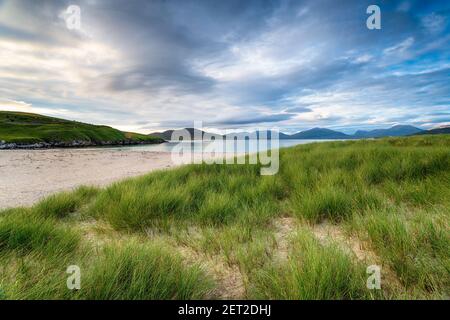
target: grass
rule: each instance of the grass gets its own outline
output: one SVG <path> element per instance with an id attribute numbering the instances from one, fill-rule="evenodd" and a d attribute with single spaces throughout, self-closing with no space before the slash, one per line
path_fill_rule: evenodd
<path id="1" fill-rule="evenodd" d="M 73 213 L 81 208 L 84 203 L 88 201 L 92 198 L 96 196 L 99 191 L 93 187 L 89 187 L 83 186 L 78 188 L 73 192 L 64 192 L 55 194 L 48 197 L 44 199 L 37 204 L 35 208 L 36 214 L 43 217 L 62 218 L 66 217 L 70 214 Z"/>
<path id="2" fill-rule="evenodd" d="M 85 280 L 86 291 L 80 291 L 81 298 L 91 299 L 139 299 L 201 299 L 211 293 L 212 281 L 205 276 L 201 268 L 197 266 L 184 267 L 180 257 L 169 253 L 169 250 L 162 245 L 158 246 L 154 245 L 150 246 L 133 243 L 129 243 L 124 246 L 111 245 L 106 247 L 102 257 L 97 261 Z"/>
<path id="3" fill-rule="evenodd" d="M 450 246 L 450 235 L 448 231 L 448 215 L 438 212 L 417 212 L 412 216 L 400 209 L 378 212 L 369 212 L 362 216 L 356 216 L 352 223 L 355 229 L 362 233 L 360 237 L 366 237 L 376 251 L 390 266 L 397 274 L 399 279 L 406 289 L 420 293 L 426 292 L 441 293 L 445 296 L 449 294 L 450 284 L 450 258 L 448 253 Z"/>
<path id="4" fill-rule="evenodd" d="M 252 220 L 256 223 L 262 223 L 267 217 L 276 213 L 275 202 L 283 186 L 277 182 L 278 177 L 259 177 L 258 168 L 250 166 L 238 166 L 204 165 L 191 165 L 169 172 L 160 172 L 139 178 L 128 180 L 114 184 L 99 194 L 95 200 L 89 212 L 95 218 L 104 219 L 116 228 L 138 231 L 146 228 L 163 224 L 168 220 L 176 220 L 180 222 L 190 221 L 203 225 L 220 225 L 235 222 L 239 220 Z M 267 207 L 275 210 L 267 214 Z"/>
<path id="5" fill-rule="evenodd" d="M 107 142 L 113 144 L 128 140 L 137 142 L 142 141 L 152 143 L 159 143 L 164 141 L 156 137 L 135 133 L 121 131 L 108 126 L 94 125 L 35 114 L 18 112 L 0 111 L 0 140 L 9 143 L 26 144 L 42 142 L 60 142 L 83 141 L 96 143 Z"/>
<path id="6" fill-rule="evenodd" d="M 260 176 L 260 165 L 190 165 L 117 182 L 103 189 L 87 187 L 51 196 L 30 208 L 9 209 L 0 213 L 0 285 L 2 297 L 8 299 L 168 299 L 241 298 L 296 299 L 447 299 L 450 294 L 450 241 L 448 233 L 450 207 L 450 136 L 436 135 L 361 141 L 330 142 L 297 146 L 280 150 L 280 172 L 273 176 Z M 74 293 L 65 287 L 67 265 L 80 265 L 82 272 L 82 289 Z M 366 288 L 366 267 L 375 263 L 382 267 L 382 289 L 374 291 Z M 316 232 L 325 221 L 347 238 L 327 234 L 325 242 Z M 367 257 L 356 255 L 354 246 L 367 253 Z M 348 243 L 357 243 L 347 251 Z"/>
<path id="7" fill-rule="evenodd" d="M 76 249 L 79 241 L 79 235 L 71 231 L 67 228 L 59 225 L 54 221 L 49 219 L 45 219 L 24 209 L 0 218 L 0 252 L 11 251 L 21 255 L 31 252 L 38 252 L 43 254 L 58 255 L 66 254 Z"/>
<path id="8" fill-rule="evenodd" d="M 293 234 L 289 258 L 284 264 L 272 264 L 257 271 L 251 286 L 252 295 L 259 299 L 281 299 L 320 300 L 343 299 L 372 299 L 371 292 L 362 286 L 366 278 L 365 268 L 361 265 L 353 262 L 350 256 L 334 245 L 322 246 L 307 229 L 302 229 Z"/>

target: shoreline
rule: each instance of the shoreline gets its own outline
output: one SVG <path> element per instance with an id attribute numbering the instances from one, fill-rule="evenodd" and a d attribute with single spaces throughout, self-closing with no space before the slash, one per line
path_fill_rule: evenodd
<path id="1" fill-rule="evenodd" d="M 157 139 L 153 141 L 122 140 L 113 142 L 111 141 L 106 141 L 96 142 L 81 140 L 75 140 L 67 142 L 38 142 L 26 144 L 20 144 L 12 142 L 0 141 L 0 150 L 36 150 L 59 149 L 65 149 L 101 147 L 117 147 L 128 146 L 151 145 L 165 143 L 166 141 L 161 139 Z"/>

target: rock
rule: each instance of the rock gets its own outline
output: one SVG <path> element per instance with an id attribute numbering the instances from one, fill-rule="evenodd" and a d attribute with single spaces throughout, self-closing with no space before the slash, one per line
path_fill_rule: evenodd
<path id="1" fill-rule="evenodd" d="M 0 145 L 0 149 L 15 149 L 17 146 L 17 144 L 15 143 L 1 143 Z"/>
<path id="2" fill-rule="evenodd" d="M 127 140 L 111 141 L 97 141 L 83 140 L 63 141 L 41 142 L 32 143 L 26 144 L 8 143 L 2 139 L 0 142 L 0 150 L 9 149 L 32 149 L 55 148 L 70 148 L 96 146 L 107 146 L 130 145 L 140 145 L 160 143 L 164 141 L 142 141 L 126 139 Z"/>

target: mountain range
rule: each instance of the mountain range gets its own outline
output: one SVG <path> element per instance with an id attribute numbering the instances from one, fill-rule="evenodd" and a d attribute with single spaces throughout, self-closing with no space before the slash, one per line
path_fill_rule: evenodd
<path id="1" fill-rule="evenodd" d="M 337 131 L 325 128 L 314 128 L 292 134 L 279 133 L 279 139 L 312 139 L 317 140 L 324 139 L 352 139 L 375 138 L 394 136 L 405 136 L 419 134 L 427 134 L 450 133 L 450 127 L 441 128 L 429 130 L 423 130 L 410 125 L 397 125 L 387 129 L 378 129 L 367 131 L 363 130 L 359 130 L 352 134 L 347 134 Z M 235 137 L 238 139 L 245 139 L 255 134 L 259 138 L 261 133 L 259 131 L 251 133 L 249 132 L 231 133 L 224 136 Z M 172 132 L 181 133 L 181 130 L 169 130 L 162 132 L 156 132 L 150 134 L 153 136 L 159 137 L 166 140 L 171 140 Z M 196 137 L 202 137 L 207 132 L 192 128 L 185 128 L 190 133 L 192 138 L 193 133 L 196 133 Z M 267 138 L 270 138 L 272 132 L 269 132 Z"/>

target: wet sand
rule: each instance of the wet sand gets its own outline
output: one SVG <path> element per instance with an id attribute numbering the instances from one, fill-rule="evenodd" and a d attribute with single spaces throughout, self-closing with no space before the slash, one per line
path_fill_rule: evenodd
<path id="1" fill-rule="evenodd" d="M 129 151 L 98 148 L 100 149 L 60 149 L 38 150 L 0 150 L 0 209 L 21 206 L 29 206 L 46 196 L 59 191 L 70 190 L 81 185 L 88 185 L 105 186 L 114 181 L 133 176 L 141 175 L 154 170 L 168 168 L 173 166 L 170 152 Z"/>

